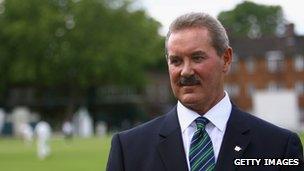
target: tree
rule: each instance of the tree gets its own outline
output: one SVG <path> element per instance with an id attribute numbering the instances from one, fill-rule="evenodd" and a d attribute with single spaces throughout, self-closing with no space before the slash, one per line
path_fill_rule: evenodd
<path id="1" fill-rule="evenodd" d="M 39 87 L 65 87 L 66 93 L 70 100 L 70 106 L 74 107 L 73 99 L 79 96 L 84 97 L 87 89 L 101 85 L 122 84 L 127 84 L 128 86 L 139 87 L 143 86 L 145 82 L 144 73 L 146 65 L 154 62 L 161 53 L 159 46 L 162 40 L 158 33 L 159 23 L 150 17 L 142 10 L 135 10 L 131 8 L 132 4 L 130 1 L 116 0 L 112 1 L 102 0 L 28 0 L 24 1 L 14 0 L 4 0 L 0 6 L 0 20 L 0 41 L 5 43 L 0 43 L 0 74 L 2 82 L 6 82 L 7 86 L 16 85 L 21 85 Z"/>
<path id="2" fill-rule="evenodd" d="M 233 10 L 221 12 L 218 16 L 218 18 L 228 30 L 228 31 L 231 36 L 247 36 L 251 38 L 256 38 L 265 35 L 274 35 L 278 32 L 284 21 L 282 8 L 279 6 L 270 6 L 257 4 L 248 1 L 244 1 L 243 3 L 237 5 Z"/>

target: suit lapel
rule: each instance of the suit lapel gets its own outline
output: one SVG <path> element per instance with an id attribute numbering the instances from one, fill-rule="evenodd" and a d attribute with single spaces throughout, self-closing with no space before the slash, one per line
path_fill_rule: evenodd
<path id="1" fill-rule="evenodd" d="M 215 170 L 219 171 L 224 170 L 235 170 L 235 167 L 233 161 L 237 158 L 241 158 L 242 155 L 250 141 L 250 130 L 248 122 L 246 121 L 246 117 L 241 116 L 245 114 L 239 110 L 234 106 L 233 106 L 231 114 L 229 120 L 228 120 L 226 129 L 217 161 Z"/>
<path id="2" fill-rule="evenodd" d="M 166 170 L 183 171 L 189 170 L 188 169 L 188 168 L 182 139 L 179 122 L 178 121 L 176 107 L 168 113 L 160 130 L 160 141 L 157 148 L 160 154 L 162 160 L 166 168 Z"/>

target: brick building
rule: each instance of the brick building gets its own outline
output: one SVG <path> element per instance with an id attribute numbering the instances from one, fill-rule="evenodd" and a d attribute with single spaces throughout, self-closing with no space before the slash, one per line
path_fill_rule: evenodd
<path id="1" fill-rule="evenodd" d="M 289 24 L 286 28 L 286 35 L 279 37 L 271 36 L 267 36 L 255 39 L 243 38 L 231 38 L 230 43 L 234 50 L 234 57 L 230 71 L 226 81 L 225 89 L 229 92 L 232 99 L 239 106 L 243 109 L 251 112 L 253 107 L 252 97 L 253 93 L 257 90 L 279 91 L 284 89 L 295 90 L 298 96 L 298 103 L 301 115 L 301 121 L 304 122 L 304 36 L 295 35 L 293 24 Z"/>

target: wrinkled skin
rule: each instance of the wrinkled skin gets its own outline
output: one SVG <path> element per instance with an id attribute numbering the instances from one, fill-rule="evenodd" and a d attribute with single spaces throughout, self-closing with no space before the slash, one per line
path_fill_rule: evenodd
<path id="1" fill-rule="evenodd" d="M 204 28 L 187 28 L 182 30 L 176 31 L 171 34 L 167 42 L 168 67 L 171 85 L 175 97 L 185 106 L 193 110 L 202 115 L 205 113 L 224 97 L 224 92 L 223 87 L 224 81 L 224 77 L 228 71 L 232 60 L 232 49 L 228 47 L 222 55 L 218 55 L 216 50 L 211 44 L 210 34 L 208 30 Z M 197 81 L 193 81 L 194 78 L 184 84 L 183 78 L 188 78 L 190 77 L 195 77 Z"/>

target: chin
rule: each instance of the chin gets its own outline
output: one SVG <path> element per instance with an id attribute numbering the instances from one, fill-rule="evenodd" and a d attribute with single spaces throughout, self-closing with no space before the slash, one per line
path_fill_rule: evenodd
<path id="1" fill-rule="evenodd" d="M 180 98 L 178 99 L 183 103 L 181 104 L 188 105 L 193 105 L 197 103 L 198 101 L 198 97 L 197 99 L 196 95 L 191 94 L 188 94 L 184 95 Z"/>

